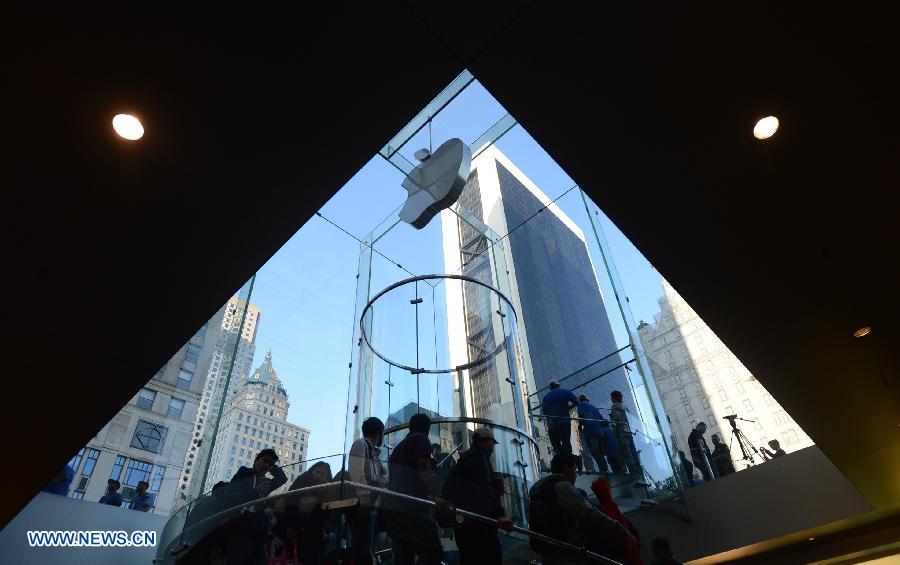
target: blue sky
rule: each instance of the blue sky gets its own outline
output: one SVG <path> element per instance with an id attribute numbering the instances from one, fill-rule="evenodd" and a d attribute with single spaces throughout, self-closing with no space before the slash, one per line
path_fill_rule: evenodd
<path id="1" fill-rule="evenodd" d="M 313 217 L 259 271 L 251 299 L 261 310 L 254 367 L 260 363 L 267 348 L 272 348 L 274 365 L 290 397 L 289 421 L 311 429 L 309 457 L 317 457 L 341 452 L 344 440 L 346 399 L 354 320 L 359 243 L 318 217 Z M 321 213 L 354 235 L 362 238 L 394 211 L 405 199 L 401 173 L 376 155 L 321 209 Z M 662 294 L 660 275 L 605 216 L 602 225 L 636 320 L 651 320 L 658 310 L 656 301 Z M 475 81 L 433 120 L 431 134 L 435 147 L 448 138 L 457 137 L 471 143 L 507 112 Z M 375 247 L 416 275 L 443 272 L 443 260 L 440 254 L 440 222 L 437 218 L 421 232 L 403 224 L 397 226 Z M 552 199 L 576 184 L 519 125 L 496 143 L 499 148 Z M 604 294 L 616 338 L 621 346 L 627 343 L 624 326 L 615 307 L 580 194 L 575 189 L 557 203 L 584 230 Z M 374 292 L 409 275 L 376 255 L 372 286 Z M 429 132 L 425 127 L 401 152 L 411 160 L 414 150 L 428 146 Z M 602 194 L 602 187 L 593 187 L 594 194 Z"/>

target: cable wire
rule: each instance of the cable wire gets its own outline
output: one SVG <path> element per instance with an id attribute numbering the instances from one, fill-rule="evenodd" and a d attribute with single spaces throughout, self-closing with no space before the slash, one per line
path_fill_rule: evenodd
<path id="1" fill-rule="evenodd" d="M 411 272 L 400 264 L 376 249 L 375 249 L 373 245 L 365 243 L 364 241 L 330 219 L 326 217 L 320 212 L 316 211 L 315 215 L 319 217 L 344 233 L 357 241 L 362 245 L 370 249 L 414 278 L 416 275 Z"/>

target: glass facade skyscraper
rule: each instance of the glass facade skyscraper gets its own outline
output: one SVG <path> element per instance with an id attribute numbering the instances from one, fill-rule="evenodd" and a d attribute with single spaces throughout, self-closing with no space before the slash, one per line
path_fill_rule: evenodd
<path id="1" fill-rule="evenodd" d="M 630 411 L 637 413 L 628 377 L 618 355 L 612 355 L 617 349 L 602 293 L 593 268 L 584 234 L 570 218 L 554 204 L 539 212 L 550 202 L 549 198 L 500 152 L 492 147 L 473 162 L 473 172 L 458 202 L 495 232 L 509 234 L 504 243 L 507 274 L 495 272 L 499 266 L 491 264 L 491 254 L 482 252 L 491 244 L 485 236 L 455 215 L 445 214 L 443 220 L 455 222 L 459 243 L 459 257 L 444 257 L 450 272 L 458 259 L 462 274 L 496 285 L 492 278 L 508 279 L 510 297 L 518 312 L 530 393 L 544 389 L 551 380 L 559 380 L 593 364 L 591 369 L 564 381 L 562 385 L 588 396 L 598 407 L 609 407 L 612 390 L 620 390 Z M 472 373 L 474 413 L 486 413 L 494 399 L 492 394 L 500 385 L 497 376 Z M 478 323 L 480 306 L 466 302 L 467 341 L 474 350 L 486 339 Z M 530 229 L 514 229 L 527 220 Z M 537 406 L 537 398 L 532 398 L 532 404 Z"/>

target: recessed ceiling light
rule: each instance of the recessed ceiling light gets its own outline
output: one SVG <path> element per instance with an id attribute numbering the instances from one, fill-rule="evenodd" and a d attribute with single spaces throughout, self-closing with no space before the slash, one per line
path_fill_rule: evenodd
<path id="1" fill-rule="evenodd" d="M 867 326 L 860 328 L 853 333 L 853 336 L 859 338 L 859 337 L 863 337 L 867 335 L 871 332 L 871 327 Z"/>
<path id="2" fill-rule="evenodd" d="M 778 129 L 779 125 L 779 120 L 774 116 L 768 116 L 758 121 L 754 127 L 753 134 L 757 139 L 767 139 L 774 135 Z"/>
<path id="3" fill-rule="evenodd" d="M 119 136 L 127 140 L 137 140 L 144 136 L 144 129 L 141 123 L 135 116 L 127 114 L 117 114 L 112 121 L 113 128 Z"/>
<path id="4" fill-rule="evenodd" d="M 809 540 L 807 541 L 812 541 L 816 538 L 813 537 L 811 537 L 807 539 Z"/>

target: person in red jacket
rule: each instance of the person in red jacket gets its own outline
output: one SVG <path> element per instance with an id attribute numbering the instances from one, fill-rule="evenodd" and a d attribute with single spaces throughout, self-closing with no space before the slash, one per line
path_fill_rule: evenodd
<path id="1" fill-rule="evenodd" d="M 600 477 L 592 483 L 591 488 L 597 499 L 600 510 L 605 514 L 618 522 L 628 531 L 632 533 L 633 538 L 620 538 L 620 547 L 617 555 L 628 565 L 643 565 L 638 544 L 639 536 L 637 531 L 622 513 L 616 503 L 613 501 L 611 487 L 606 478 Z"/>

